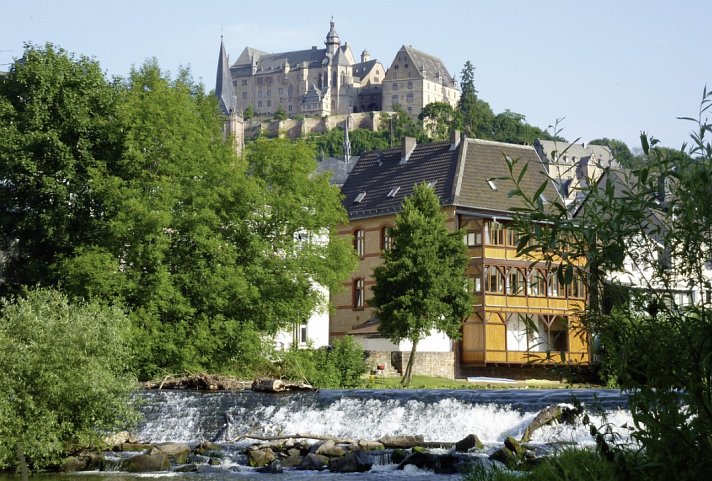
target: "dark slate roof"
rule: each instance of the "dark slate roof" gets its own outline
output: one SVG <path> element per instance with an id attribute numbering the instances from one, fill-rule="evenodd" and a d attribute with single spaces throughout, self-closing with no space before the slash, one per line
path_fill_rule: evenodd
<path id="1" fill-rule="evenodd" d="M 271 54 L 258 51 L 254 49 L 246 48 L 232 67 L 238 75 L 251 75 L 252 71 L 242 67 L 251 66 L 251 54 L 254 54 L 256 61 L 257 73 L 275 72 L 280 71 L 284 68 L 285 63 L 289 64 L 290 68 L 297 68 L 305 64 L 310 67 L 319 67 L 326 55 L 326 49 L 313 49 L 277 53 Z"/>
<path id="2" fill-rule="evenodd" d="M 317 172 L 322 173 L 327 171 L 331 172 L 330 184 L 338 186 L 343 185 L 354 166 L 360 157 L 354 156 L 346 163 L 342 158 L 328 157 L 321 159 L 317 159 Z"/>
<path id="3" fill-rule="evenodd" d="M 507 165 L 506 157 L 516 160 L 515 175 L 528 162 L 529 166 L 520 183 L 524 191 L 533 195 L 543 182 L 547 182 L 547 186 L 543 193 L 545 200 L 550 202 L 556 199 L 560 200 L 558 193 L 546 174 L 546 169 L 533 147 L 475 139 L 466 139 L 463 145 L 463 153 L 455 189 L 454 204 L 460 207 L 506 213 L 511 212 L 512 208 L 525 206 L 520 197 L 509 197 L 509 193 L 514 187 Z M 490 187 L 488 180 L 492 180 L 496 190 Z M 496 178 L 507 178 L 502 180 Z"/>
<path id="4" fill-rule="evenodd" d="M 229 62 L 222 39 L 221 41 L 220 50 L 216 78 L 216 83 L 215 94 L 218 98 L 221 111 L 226 115 L 236 110 L 236 97 L 232 82 L 232 78 L 229 66 Z"/>
<path id="5" fill-rule="evenodd" d="M 458 149 L 451 150 L 448 142 L 417 145 L 406 163 L 401 165 L 401 148 L 369 152 L 362 155 L 352 170 L 342 188 L 344 199 L 343 203 L 351 219 L 364 218 L 398 212 L 405 197 L 411 194 L 414 186 L 419 183 L 435 181 L 435 191 L 443 205 L 452 204 L 453 185 L 458 162 Z M 353 202 L 362 191 L 367 193 L 360 203 Z M 395 196 L 387 197 L 391 189 L 399 187 Z"/>
<path id="6" fill-rule="evenodd" d="M 438 82 L 438 72 L 440 72 L 444 84 L 454 88 L 460 88 L 449 73 L 443 62 L 439 58 L 416 49 L 411 46 L 407 46 L 403 45 L 398 53 L 404 52 L 411 58 L 411 63 L 418 74 L 421 77 L 434 82 Z M 423 75 L 423 67 L 425 67 L 425 75 Z"/>
<path id="7" fill-rule="evenodd" d="M 542 183 L 547 182 L 543 195 L 548 202 L 560 199 L 554 185 L 546 176 L 545 169 L 533 147 L 473 139 L 463 139 L 455 150 L 448 141 L 417 145 L 407 162 L 401 165 L 401 148 L 364 153 L 352 170 L 342 188 L 344 197 L 343 204 L 352 220 L 371 217 L 399 212 L 405 197 L 411 194 L 414 186 L 418 183 L 436 181 L 435 190 L 442 205 L 451 205 L 463 209 L 502 215 L 511 214 L 512 208 L 524 206 L 520 198 L 507 195 L 513 188 L 505 158 L 518 159 L 518 169 L 529 161 L 529 166 L 521 181 L 522 188 L 533 195 Z M 388 197 L 389 192 L 396 187 L 400 187 L 394 197 Z M 366 193 L 361 202 L 355 203 L 356 199 L 362 192 Z M 488 180 L 492 180 L 496 190 L 490 187 Z"/>
<path id="8" fill-rule="evenodd" d="M 361 80 L 373 69 L 378 62 L 377 58 L 366 62 L 357 63 L 352 66 L 353 70 L 353 75 L 357 77 Z"/>

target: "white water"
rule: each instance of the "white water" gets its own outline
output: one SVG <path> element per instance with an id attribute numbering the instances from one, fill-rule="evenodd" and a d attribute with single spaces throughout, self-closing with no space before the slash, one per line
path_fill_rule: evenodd
<path id="1" fill-rule="evenodd" d="M 143 440 L 155 442 L 172 441 L 195 443 L 205 440 L 226 441 L 248 432 L 269 436 L 303 433 L 361 439 L 375 439 L 391 435 L 423 435 L 426 441 L 454 442 L 474 433 L 489 447 L 499 446 L 508 435 L 519 437 L 541 408 L 558 402 L 546 391 L 517 393 L 513 390 L 507 390 L 498 397 L 496 391 L 485 394 L 461 392 L 435 394 L 431 392 L 395 391 L 391 393 L 369 393 L 327 392 L 318 394 L 277 396 L 231 393 L 206 394 L 178 392 L 148 395 L 149 401 L 145 407 L 146 419 L 138 436 Z M 573 443 L 583 446 L 594 444 L 588 427 L 578 422 L 575 426 L 553 425 L 536 430 L 531 441 L 536 444 Z M 628 410 L 609 401 L 603 410 L 594 409 L 596 403 L 590 399 L 583 405 L 592 410 L 588 413 L 592 425 L 599 427 L 608 423 L 620 437 L 619 442 L 627 443 L 630 437 L 624 426 L 633 424 Z M 625 404 L 622 396 L 617 404 Z M 501 402 L 503 396 L 510 402 Z"/>

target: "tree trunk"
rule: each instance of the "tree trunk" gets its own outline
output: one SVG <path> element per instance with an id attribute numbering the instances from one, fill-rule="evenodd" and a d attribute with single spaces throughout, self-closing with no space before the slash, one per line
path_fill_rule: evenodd
<path id="1" fill-rule="evenodd" d="M 407 366 L 400 384 L 404 387 L 408 387 L 410 384 L 412 376 L 412 369 L 414 364 L 417 345 L 418 340 L 414 339 L 412 343 L 412 347 L 410 355 Z"/>
<path id="2" fill-rule="evenodd" d="M 25 456 L 24 449 L 21 443 L 17 443 L 17 449 L 18 463 L 21 473 L 21 477 L 22 481 L 28 481 L 28 468 Z"/>

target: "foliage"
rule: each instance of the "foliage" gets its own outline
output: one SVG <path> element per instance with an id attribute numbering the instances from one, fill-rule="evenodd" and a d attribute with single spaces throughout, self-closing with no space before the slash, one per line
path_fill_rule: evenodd
<path id="1" fill-rule="evenodd" d="M 530 471 L 525 472 L 504 470 L 493 468 L 488 468 L 482 465 L 476 465 L 462 478 L 466 481 L 585 481 L 591 480 L 612 481 L 625 478 L 620 476 L 614 464 L 610 463 L 596 452 L 582 449 L 567 449 L 545 458 Z"/>
<path id="2" fill-rule="evenodd" d="M 417 118 L 423 123 L 423 128 L 429 135 L 431 140 L 436 141 L 448 140 L 450 130 L 461 130 L 462 117 L 460 112 L 456 110 L 447 102 L 434 102 L 425 106 Z"/>
<path id="3" fill-rule="evenodd" d="M 314 152 L 303 142 L 259 139 L 251 144 L 244 158 L 237 158 L 222 134 L 223 119 L 214 100 L 182 70 L 173 80 L 153 60 L 132 71 L 128 78 L 107 84 L 95 62 L 78 60 L 50 46 L 43 48 L 27 47 L 25 61 L 0 80 L 0 161 L 3 239 L 10 255 L 0 293 L 20 292 L 27 285 L 58 286 L 73 297 L 109 299 L 125 305 L 136 328 L 136 361 L 144 378 L 168 371 L 227 370 L 246 359 L 243 331 L 269 334 L 307 318 L 314 308 L 326 302 L 314 284 L 336 289 L 355 261 L 352 247 L 331 235 L 328 229 L 347 220 L 338 189 L 330 186 L 326 175 L 316 175 Z"/>
<path id="4" fill-rule="evenodd" d="M 397 104 L 392 107 L 394 114 L 381 113 L 380 129 L 390 133 L 390 146 L 395 147 L 400 145 L 400 139 L 404 137 L 412 137 L 416 138 L 417 142 L 422 143 L 427 141 L 427 135 L 423 129 L 421 123 L 412 118 L 402 106 Z"/>
<path id="5" fill-rule="evenodd" d="M 16 299 L 3 299 L 0 323 L 0 379 L 3 395 L 0 399 L 0 469 L 16 466 L 18 450 L 26 455 L 29 463 L 35 470 L 57 464 L 61 456 L 79 448 L 101 445 L 102 439 L 107 433 L 128 426 L 136 417 L 129 397 L 135 387 L 135 380 L 130 371 L 129 345 L 130 323 L 122 311 L 95 303 L 70 303 L 65 295 L 50 289 L 38 289 Z"/>
<path id="6" fill-rule="evenodd" d="M 410 381 L 417 344 L 434 330 L 442 331 L 452 338 L 459 338 L 462 322 L 471 312 L 471 300 L 465 288 L 465 271 L 468 260 L 460 233 L 448 233 L 438 199 L 433 189 L 425 184 L 418 184 L 412 194 L 405 199 L 402 210 L 396 217 L 395 225 L 392 231 L 393 248 L 384 252 L 384 263 L 374 269 L 375 282 L 372 301 L 381 322 L 378 330 L 396 344 L 405 338 L 412 343 L 411 355 L 403 377 L 403 384 L 407 386 Z"/>
<path id="7" fill-rule="evenodd" d="M 368 151 L 385 149 L 389 147 L 389 133 L 386 131 L 375 131 L 360 128 L 349 132 L 349 138 L 351 145 L 351 155 L 358 156 Z M 318 156 L 333 157 L 343 157 L 344 130 L 340 128 L 334 128 L 322 134 L 309 136 L 306 140 L 308 144 L 312 145 Z"/>
<path id="8" fill-rule="evenodd" d="M 351 388 L 360 387 L 363 383 L 362 376 L 366 371 L 364 352 L 358 343 L 353 340 L 351 336 L 346 336 L 335 341 L 332 346 L 316 349 L 300 349 L 294 348 L 282 353 L 281 363 L 282 367 L 281 376 L 290 379 L 301 379 L 305 380 L 315 387 L 330 389 Z"/>
<path id="9" fill-rule="evenodd" d="M 633 170 L 609 169 L 601 182 L 582 188 L 586 198 L 573 219 L 565 206 L 555 201 L 545 207 L 538 199 L 538 194 L 524 193 L 520 187 L 511 194 L 522 197 L 529 205 L 517 219 L 522 235 L 519 251 L 541 250 L 549 263 L 557 266 L 561 281 L 569 282 L 577 267 L 574 259 L 586 259 L 581 269 L 587 277 L 589 301 L 584 321 L 590 331 L 600 340 L 603 370 L 631 395 L 629 404 L 636 428 L 635 437 L 643 448 L 650 467 L 642 472 L 651 479 L 701 479 L 712 467 L 712 319 L 709 302 L 701 296 L 710 289 L 709 260 L 712 256 L 712 206 L 709 201 L 712 172 L 712 147 L 707 137 L 712 129 L 705 116 L 712 106 L 712 93 L 705 91 L 697 119 L 691 119 L 698 127 L 691 137 L 693 142 L 688 152 L 659 148 L 656 141 L 643 134 L 641 139 L 644 156 Z M 615 299 L 601 299 L 607 281 L 617 288 L 604 291 L 624 293 Z M 681 302 L 680 293 L 697 295 L 692 304 Z M 515 161 L 511 162 L 513 179 L 519 178 Z"/>
<path id="10" fill-rule="evenodd" d="M 286 120 L 288 117 L 282 105 L 279 105 L 275 112 L 274 117 L 274 119 L 279 121 Z"/>
<path id="11" fill-rule="evenodd" d="M 248 120 L 252 119 L 255 115 L 254 109 L 253 108 L 251 104 L 249 104 L 244 111 L 243 110 L 242 116 L 244 120 Z"/>
<path id="12" fill-rule="evenodd" d="M 589 141 L 589 145 L 598 145 L 605 146 L 609 148 L 614 158 L 623 166 L 631 168 L 632 167 L 633 155 L 627 145 L 622 141 L 617 139 L 601 138 Z"/>

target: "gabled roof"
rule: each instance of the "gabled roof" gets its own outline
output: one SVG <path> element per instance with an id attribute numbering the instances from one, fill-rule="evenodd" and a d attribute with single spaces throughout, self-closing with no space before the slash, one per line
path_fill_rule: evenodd
<path id="1" fill-rule="evenodd" d="M 406 196 L 411 194 L 414 186 L 422 182 L 435 182 L 434 187 L 442 205 L 452 203 L 453 182 L 457 166 L 458 150 L 451 150 L 448 142 L 417 145 L 405 163 L 401 163 L 401 148 L 364 153 L 353 168 L 342 188 L 344 206 L 348 213 L 350 219 L 364 218 L 388 214 L 400 211 L 402 202 Z M 354 202 L 363 191 L 367 193 L 359 203 Z M 387 196 L 395 188 L 399 188 L 394 196 Z"/>
<path id="2" fill-rule="evenodd" d="M 396 56 L 401 53 L 405 53 L 409 56 L 412 69 L 420 77 L 437 83 L 441 79 L 445 85 L 458 89 L 459 87 L 450 74 L 441 59 L 432 55 L 416 49 L 411 46 L 403 45 Z M 437 77 L 440 72 L 440 79 Z"/>
<path id="3" fill-rule="evenodd" d="M 515 175 L 528 163 L 528 168 L 521 181 L 521 188 L 532 196 L 545 181 L 547 185 L 543 192 L 544 200 L 548 202 L 561 199 L 554 185 L 547 176 L 545 167 L 533 147 L 476 139 L 466 139 L 454 196 L 456 206 L 474 209 L 504 212 L 511 212 L 514 207 L 525 207 L 520 197 L 509 197 L 509 192 L 515 188 L 507 166 L 507 158 L 517 161 L 515 168 Z"/>
<path id="4" fill-rule="evenodd" d="M 343 204 L 352 220 L 396 213 L 401 210 L 403 199 L 410 194 L 416 184 L 424 182 L 435 182 L 434 187 L 442 205 L 454 206 L 463 209 L 505 215 L 513 209 L 524 205 L 520 198 L 507 195 L 515 187 L 507 169 L 506 157 L 518 160 L 517 171 L 528 161 L 529 166 L 521 181 L 522 188 L 533 195 L 543 182 L 547 184 L 543 194 L 545 201 L 560 200 L 553 183 L 548 179 L 543 165 L 533 147 L 472 139 L 463 139 L 455 149 L 449 142 L 416 145 L 407 162 L 402 162 L 401 148 L 369 152 L 362 155 L 342 187 L 344 198 Z"/>
<path id="5" fill-rule="evenodd" d="M 376 58 L 365 62 L 357 63 L 353 65 L 353 75 L 361 80 L 363 80 L 379 62 Z"/>

